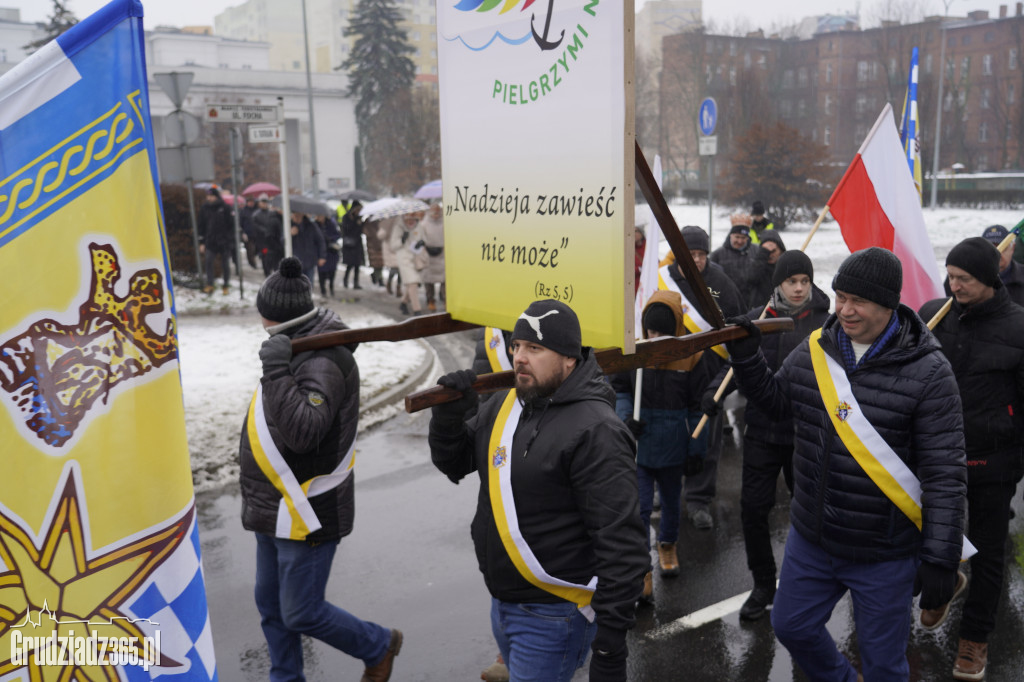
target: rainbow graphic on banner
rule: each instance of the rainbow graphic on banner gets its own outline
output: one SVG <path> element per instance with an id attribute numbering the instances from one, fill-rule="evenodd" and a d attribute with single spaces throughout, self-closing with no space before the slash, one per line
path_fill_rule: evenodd
<path id="1" fill-rule="evenodd" d="M 170 269 L 164 237 L 146 78 L 141 3 L 136 0 L 114 0 L 0 77 L 0 269 L 4 272 L 0 327 L 0 426 L 5 474 L 0 480 L 0 679 L 145 681 L 156 677 L 193 682 L 217 679 L 201 561 L 181 390 Z M 61 656 L 55 649 L 77 637 L 84 643 L 120 641 L 122 656 Z"/>

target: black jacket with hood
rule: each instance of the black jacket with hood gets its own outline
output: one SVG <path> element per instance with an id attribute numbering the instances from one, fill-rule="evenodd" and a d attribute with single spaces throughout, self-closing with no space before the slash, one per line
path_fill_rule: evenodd
<path id="1" fill-rule="evenodd" d="M 634 458 L 636 446 L 631 433 L 614 412 L 614 392 L 605 380 L 590 348 L 583 348 L 584 359 L 552 395 L 525 405 L 513 438 L 510 459 L 519 530 L 541 564 L 549 575 L 578 584 L 587 584 L 595 574 L 599 580 L 591 602 L 598 626 L 622 631 L 633 626 L 635 602 L 640 596 L 644 576 L 651 564 L 639 512 Z M 467 420 L 458 412 L 435 407 L 428 434 L 433 464 L 456 483 L 476 471 L 481 483 L 471 532 L 481 572 L 491 595 L 500 600 L 513 603 L 558 603 L 563 600 L 529 583 L 516 569 L 504 547 L 493 516 L 488 484 L 491 455 L 489 443 L 496 416 L 508 392 L 503 392 L 479 406 L 479 410 Z"/>

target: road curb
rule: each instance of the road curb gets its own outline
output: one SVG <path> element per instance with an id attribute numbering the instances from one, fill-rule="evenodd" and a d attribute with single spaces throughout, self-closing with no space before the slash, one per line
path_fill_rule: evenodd
<path id="1" fill-rule="evenodd" d="M 398 383 L 373 397 L 360 407 L 360 417 L 370 412 L 404 401 L 405 396 L 414 388 L 420 384 L 432 372 L 437 360 L 436 353 L 429 343 L 420 338 L 414 339 L 426 352 L 423 362 L 411 373 Z"/>

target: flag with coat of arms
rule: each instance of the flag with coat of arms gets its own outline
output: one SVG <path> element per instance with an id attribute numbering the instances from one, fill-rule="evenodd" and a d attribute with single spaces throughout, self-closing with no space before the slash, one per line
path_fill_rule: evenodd
<path id="1" fill-rule="evenodd" d="M 922 192 L 922 174 L 920 152 L 920 146 L 917 133 L 919 119 L 918 104 L 918 48 L 914 47 L 912 52 L 907 91 L 905 97 L 900 129 L 900 139 L 914 182 L 920 203 Z"/>
<path id="2" fill-rule="evenodd" d="M 0 429 L 5 474 L 0 478 L 0 678 L 7 680 L 149 680 L 210 681 L 217 676 L 200 553 L 195 502 L 185 430 L 174 307 L 149 108 L 141 2 L 114 0 L 55 39 L 0 77 L 0 271 L 4 272 L 0 333 Z M 80 655 L 57 655 L 58 636 L 73 644 L 91 634 Z M 118 641 L 118 656 L 96 656 L 100 641 Z"/>

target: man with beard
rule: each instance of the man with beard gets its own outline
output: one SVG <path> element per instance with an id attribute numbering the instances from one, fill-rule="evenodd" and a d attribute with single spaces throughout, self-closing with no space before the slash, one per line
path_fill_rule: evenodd
<path id="1" fill-rule="evenodd" d="M 480 568 L 492 597 L 491 616 L 493 634 L 513 680 L 539 679 L 568 682 L 593 649 L 589 679 L 593 682 L 626 681 L 626 632 L 634 623 L 634 611 L 650 561 L 639 514 L 632 434 L 614 412 L 615 395 L 602 374 L 591 348 L 581 346 L 581 329 L 575 313 L 562 302 L 543 300 L 533 302 L 517 320 L 510 341 L 516 387 L 480 405 L 472 384 L 477 375 L 469 369 L 442 376 L 437 383 L 461 392 L 460 400 L 433 408 L 428 438 L 434 465 L 456 483 L 476 471 L 482 482 L 471 530 Z"/>

